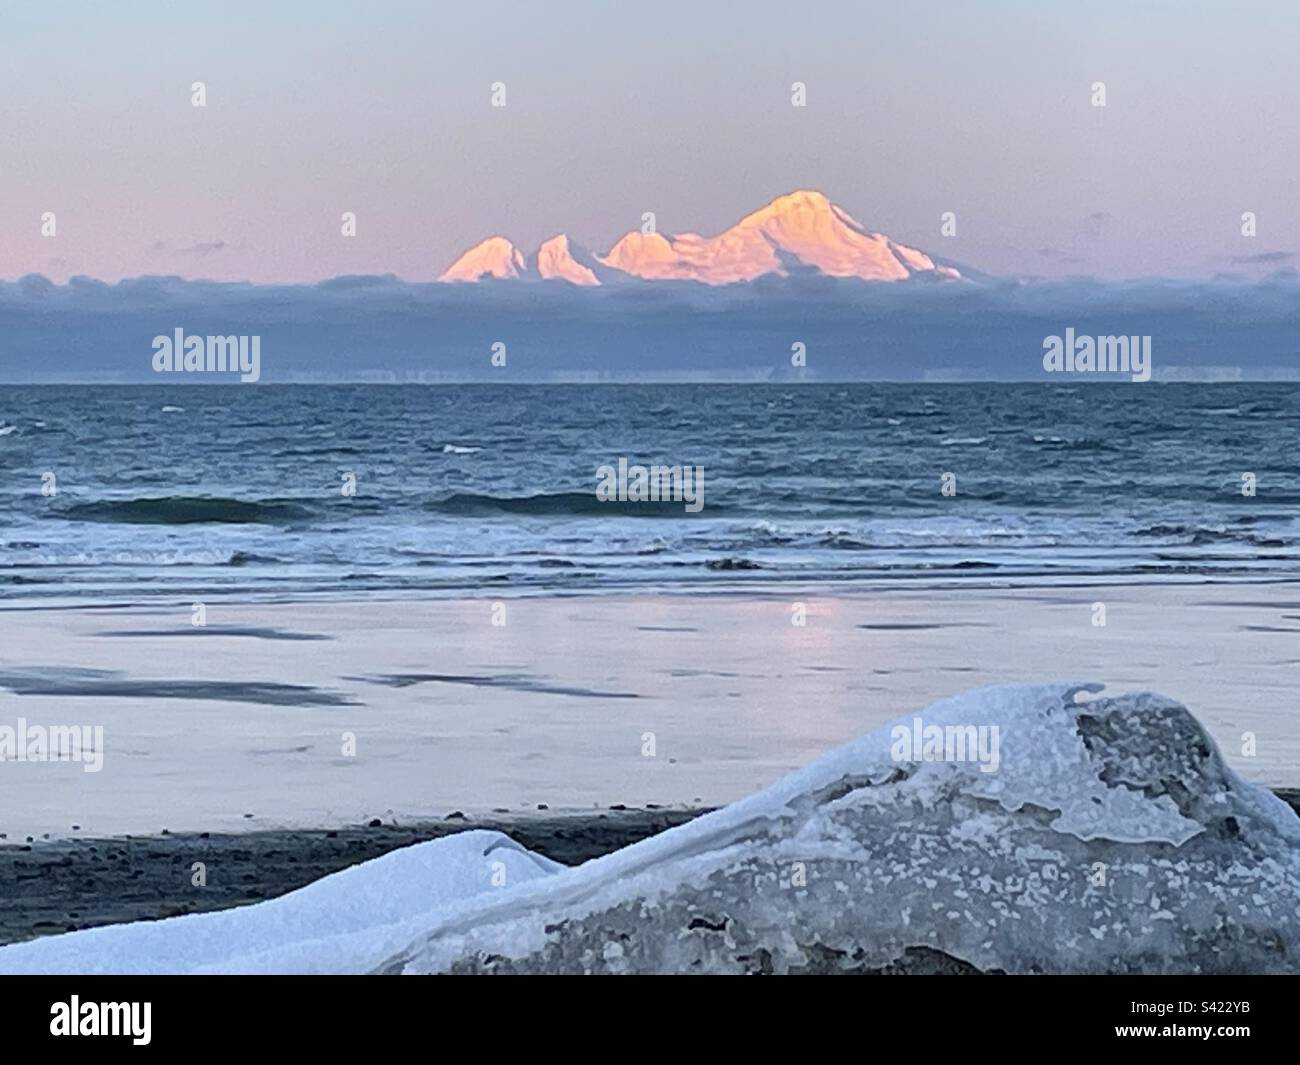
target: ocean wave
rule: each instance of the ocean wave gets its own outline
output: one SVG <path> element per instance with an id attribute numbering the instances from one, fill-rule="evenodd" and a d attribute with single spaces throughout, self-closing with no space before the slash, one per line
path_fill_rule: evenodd
<path id="1" fill-rule="evenodd" d="M 750 531 L 754 538 L 760 542 L 776 545 L 786 545 L 794 543 L 796 539 L 794 534 L 767 520 L 760 520 L 750 527 Z"/>
<path id="2" fill-rule="evenodd" d="M 1039 450 L 1080 452 L 1103 451 L 1113 452 L 1118 450 L 1114 443 L 1100 438 L 1083 436 L 1071 439 L 1055 435 L 1047 436 L 1040 434 L 1034 434 L 1032 438 L 1034 443 L 1039 445 Z"/>
<path id="3" fill-rule="evenodd" d="M 431 500 L 425 504 L 425 509 L 441 514 L 455 516 L 490 516 L 496 514 L 511 514 L 531 516 L 613 517 L 666 518 L 691 517 L 682 501 L 648 501 L 642 502 L 602 501 L 592 491 L 543 493 L 529 496 L 501 496 L 473 493 L 457 493 L 440 500 Z M 707 510 L 715 512 L 720 508 L 710 505 Z"/>
<path id="4" fill-rule="evenodd" d="M 285 560 L 273 556 L 263 555 L 248 551 L 236 550 L 228 558 L 225 565 L 235 567 L 253 564 L 285 564 Z"/>
<path id="5" fill-rule="evenodd" d="M 221 497 L 164 496 L 97 501 L 70 505 L 51 512 L 51 516 L 71 521 L 112 524 L 184 525 L 189 524 L 280 524 L 304 520 L 311 515 L 299 502 L 279 499 L 250 501 Z"/>
<path id="6" fill-rule="evenodd" d="M 1238 544 L 1258 547 L 1279 548 L 1293 546 L 1298 542 L 1295 537 L 1262 534 L 1254 531 L 1235 530 L 1223 525 L 1211 526 L 1174 523 L 1157 523 L 1134 530 L 1133 536 L 1144 538 L 1155 538 L 1178 541 L 1175 545 L 1201 547 L 1217 544 Z M 1240 524 L 1254 524 L 1255 519 L 1242 518 Z"/>
<path id="7" fill-rule="evenodd" d="M 359 456 L 365 454 L 362 450 L 352 446 L 331 444 L 314 447 L 308 446 L 298 446 L 279 449 L 276 453 L 278 456 L 293 458 L 299 457 L 350 456 Z"/>
<path id="8" fill-rule="evenodd" d="M 840 530 L 828 530 L 818 541 L 819 546 L 840 550 L 870 550 L 878 546 L 863 540 L 847 532 Z"/>

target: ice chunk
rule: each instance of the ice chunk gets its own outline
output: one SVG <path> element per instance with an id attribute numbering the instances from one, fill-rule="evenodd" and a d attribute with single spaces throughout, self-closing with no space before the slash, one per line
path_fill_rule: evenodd
<path id="1" fill-rule="evenodd" d="M 929 760 L 902 738 L 919 734 L 913 716 L 849 744 L 759 794 L 649 840 L 558 875 L 452 906 L 380 972 L 823 972 L 827 971 L 1188 972 L 1295 971 L 1300 965 L 1300 822 L 1286 804 L 1232 774 L 1195 718 L 1178 703 L 1155 694 L 1079 701 L 1099 686 L 1054 685 L 984 688 L 935 704 L 919 714 L 919 733 L 997 726 L 997 759 Z"/>

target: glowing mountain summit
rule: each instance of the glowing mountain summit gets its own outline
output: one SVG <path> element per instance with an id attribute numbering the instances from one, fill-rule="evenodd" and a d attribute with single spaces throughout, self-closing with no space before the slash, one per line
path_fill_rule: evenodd
<path id="1" fill-rule="evenodd" d="M 584 286 L 595 286 L 601 283 L 586 254 L 573 248 L 566 234 L 560 234 L 544 242 L 536 254 L 536 272 L 543 279 L 557 279 Z"/>
<path id="2" fill-rule="evenodd" d="M 478 281 L 484 278 L 519 278 L 524 276 L 526 268 L 524 255 L 505 237 L 495 236 L 483 241 L 462 255 L 438 280 L 446 282 L 467 282 Z"/>
<path id="3" fill-rule="evenodd" d="M 668 236 L 655 232 L 629 231 L 605 255 L 575 257 L 566 236 L 550 238 L 526 264 L 510 241 L 494 237 L 466 253 L 440 279 L 447 281 L 471 281 L 487 277 L 557 279 L 588 286 L 621 277 L 657 280 L 693 281 L 714 286 L 749 281 L 765 276 L 806 274 L 871 281 L 897 281 L 919 276 L 959 278 L 957 270 L 936 263 L 926 254 L 868 229 L 816 190 L 798 190 L 776 199 L 712 238 L 689 232 Z"/>

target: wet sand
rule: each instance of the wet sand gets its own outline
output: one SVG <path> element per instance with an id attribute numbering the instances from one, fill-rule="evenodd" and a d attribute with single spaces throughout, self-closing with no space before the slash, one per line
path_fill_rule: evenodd
<path id="1" fill-rule="evenodd" d="M 191 625 L 191 604 L 31 609 L 29 604 L 0 606 L 0 727 L 28 723 L 103 727 L 103 770 L 68 762 L 0 763 L 0 843 L 37 839 L 320 828 L 351 824 L 437 822 L 456 809 L 472 816 L 627 806 L 715 807 L 757 790 L 837 745 L 941 698 L 982 684 L 1101 680 L 1111 692 L 1153 688 L 1188 704 L 1243 777 L 1271 786 L 1300 786 L 1300 591 L 1290 584 L 1167 584 L 1102 587 L 891 589 L 831 595 L 796 589 L 777 595 L 365 601 L 207 605 L 207 627 Z M 1094 625 L 1096 602 L 1106 606 L 1105 626 Z"/>

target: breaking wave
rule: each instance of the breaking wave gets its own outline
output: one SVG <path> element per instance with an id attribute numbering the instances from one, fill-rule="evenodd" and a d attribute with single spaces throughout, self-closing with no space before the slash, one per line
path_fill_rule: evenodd
<path id="1" fill-rule="evenodd" d="M 489 516 L 495 514 L 550 516 L 567 516 L 667 518 L 691 517 L 682 501 L 650 501 L 642 502 L 600 501 L 593 491 L 544 493 L 527 496 L 500 496 L 489 494 L 457 493 L 443 499 L 430 501 L 425 506 L 427 510 L 446 515 L 459 516 Z M 721 509 L 711 503 L 708 508 L 711 516 Z"/>
<path id="2" fill-rule="evenodd" d="M 54 512 L 54 516 L 68 520 L 94 523 L 172 525 L 203 524 L 280 524 L 307 519 L 311 514 L 301 504 L 287 500 L 249 501 L 219 497 L 166 496 L 97 501 L 71 505 Z"/>

